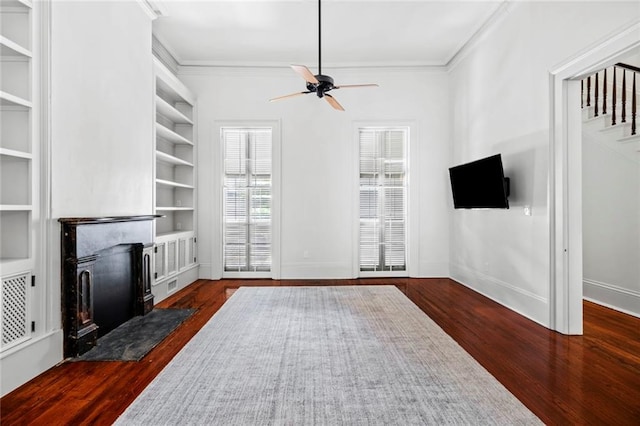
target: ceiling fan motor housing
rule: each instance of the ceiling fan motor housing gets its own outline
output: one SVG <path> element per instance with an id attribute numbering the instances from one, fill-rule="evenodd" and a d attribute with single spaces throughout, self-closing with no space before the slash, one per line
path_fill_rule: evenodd
<path id="1" fill-rule="evenodd" d="M 334 81 L 332 77 L 325 75 L 319 74 L 314 76 L 317 79 L 318 83 L 313 83 L 307 82 L 307 89 L 311 92 L 315 92 L 319 98 L 323 97 L 325 93 L 333 89 L 334 87 Z"/>

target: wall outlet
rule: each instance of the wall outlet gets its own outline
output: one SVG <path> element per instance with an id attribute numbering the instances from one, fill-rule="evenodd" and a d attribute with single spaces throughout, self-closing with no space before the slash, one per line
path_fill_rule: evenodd
<path id="1" fill-rule="evenodd" d="M 306 249 L 304 252 L 303 250 L 303 258 L 307 259 L 308 257 L 309 259 L 309 253 Z"/>

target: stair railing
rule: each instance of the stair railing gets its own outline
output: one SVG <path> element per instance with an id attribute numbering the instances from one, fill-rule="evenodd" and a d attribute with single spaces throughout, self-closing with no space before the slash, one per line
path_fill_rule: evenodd
<path id="1" fill-rule="evenodd" d="M 606 115 L 608 106 L 610 105 L 611 117 L 611 126 L 617 125 L 618 90 L 617 81 L 617 75 L 621 72 L 621 102 L 620 123 L 627 123 L 627 76 L 629 73 L 632 85 L 631 96 L 631 114 L 630 118 L 631 124 L 631 136 L 636 135 L 637 119 L 637 96 L 636 77 L 640 72 L 640 68 L 635 66 L 622 63 L 618 63 L 608 69 L 612 71 L 612 96 L 610 104 L 607 99 L 608 92 L 607 69 L 597 72 L 593 75 L 589 76 L 581 82 L 581 107 L 591 107 L 592 95 L 592 76 L 594 79 L 593 101 L 594 117 L 600 116 L 600 106 L 602 115 Z M 585 81 L 586 79 L 586 106 L 584 102 L 585 98 Z M 602 77 L 602 90 L 600 90 L 600 81 Z"/>

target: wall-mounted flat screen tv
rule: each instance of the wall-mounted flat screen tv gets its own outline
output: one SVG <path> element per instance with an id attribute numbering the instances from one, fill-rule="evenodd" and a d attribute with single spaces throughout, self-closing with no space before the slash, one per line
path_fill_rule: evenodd
<path id="1" fill-rule="evenodd" d="M 455 209 L 492 208 L 508 209 L 509 178 L 505 178 L 501 156 L 497 154 L 492 156 L 449 168 L 449 172 Z"/>

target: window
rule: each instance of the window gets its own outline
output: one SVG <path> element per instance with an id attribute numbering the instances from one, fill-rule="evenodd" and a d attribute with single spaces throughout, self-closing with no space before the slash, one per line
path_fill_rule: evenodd
<path id="1" fill-rule="evenodd" d="M 221 132 L 224 161 L 223 196 L 223 264 L 225 272 L 247 272 L 270 271 L 272 260 L 272 165 L 271 157 L 272 147 L 272 128 L 232 128 L 222 127 Z"/>
<path id="2" fill-rule="evenodd" d="M 359 212 L 360 217 L 359 236 L 359 271 L 406 271 L 407 185 L 406 160 L 408 133 L 408 128 L 359 128 Z"/>

